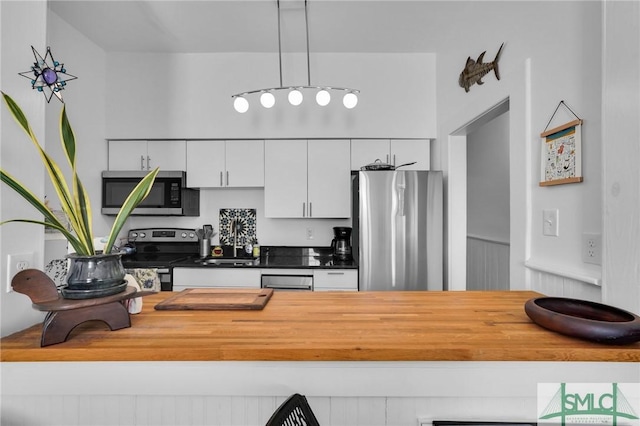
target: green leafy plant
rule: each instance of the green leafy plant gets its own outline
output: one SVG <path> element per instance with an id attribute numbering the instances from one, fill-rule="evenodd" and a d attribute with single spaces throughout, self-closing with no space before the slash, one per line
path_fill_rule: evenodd
<path id="1" fill-rule="evenodd" d="M 60 116 L 60 139 L 72 172 L 72 185 L 70 189 L 58 165 L 42 148 L 29 125 L 28 120 L 21 109 L 11 97 L 2 92 L 3 99 L 13 117 L 34 144 L 40 155 L 41 159 L 59 199 L 62 208 L 69 221 L 72 230 L 68 230 L 65 226 L 41 200 L 31 191 L 3 169 L 0 169 L 1 180 L 33 206 L 45 217 L 44 221 L 25 219 L 14 219 L 0 222 L 0 225 L 11 222 L 20 222 L 38 224 L 58 230 L 63 234 L 78 255 L 92 255 L 96 254 L 94 249 L 90 200 L 77 174 L 76 159 L 76 147 L 75 136 L 66 114 L 66 110 L 64 104 Z M 148 196 L 159 169 L 157 168 L 147 174 L 131 192 L 116 217 L 104 248 L 103 253 L 110 253 L 118 235 L 128 217 L 136 206 Z"/>

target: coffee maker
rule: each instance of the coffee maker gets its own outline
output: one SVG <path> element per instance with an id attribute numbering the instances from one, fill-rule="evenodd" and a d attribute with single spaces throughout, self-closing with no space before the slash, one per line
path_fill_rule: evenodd
<path id="1" fill-rule="evenodd" d="M 348 227 L 334 227 L 334 238 L 331 243 L 332 253 L 334 259 L 345 261 L 352 260 L 352 247 L 350 242 L 351 238 L 352 228 Z"/>

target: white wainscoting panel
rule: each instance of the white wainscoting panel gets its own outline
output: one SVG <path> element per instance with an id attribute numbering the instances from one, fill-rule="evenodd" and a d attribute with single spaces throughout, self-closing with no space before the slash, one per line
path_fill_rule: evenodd
<path id="1" fill-rule="evenodd" d="M 639 363 L 551 362 L 469 362 L 164 362 L 2 363 L 2 397 L 0 401 L 0 425 L 5 426 L 157 426 L 245 426 L 264 425 L 276 409 L 291 393 L 300 392 L 306 396 L 322 426 L 417 426 L 419 419 L 468 419 L 507 421 L 533 421 L 537 416 L 536 385 L 542 382 L 640 382 L 640 367 Z"/>
<path id="2" fill-rule="evenodd" d="M 255 426 L 264 425 L 274 411 L 288 396 L 277 397 L 261 396 L 165 396 L 155 395 L 115 396 L 48 396 L 8 397 L 4 404 L 12 409 L 3 411 L 2 426 L 200 426 Z M 509 398 L 394 397 L 306 397 L 320 424 L 324 426 L 416 426 L 420 420 L 464 420 L 523 421 L 535 420 L 536 398 L 515 397 Z"/>
<path id="3" fill-rule="evenodd" d="M 508 242 L 499 241 L 473 236 L 467 236 L 467 290 L 510 290 L 509 277 L 509 254 L 510 246 Z"/>
<path id="4" fill-rule="evenodd" d="M 530 274 L 531 290 L 541 293 L 547 296 L 558 297 L 568 297 L 602 303 L 601 287 L 588 283 L 574 279 L 537 270 L 531 269 Z"/>

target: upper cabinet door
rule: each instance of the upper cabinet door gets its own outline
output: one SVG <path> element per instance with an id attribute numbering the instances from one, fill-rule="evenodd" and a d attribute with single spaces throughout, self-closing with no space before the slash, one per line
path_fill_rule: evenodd
<path id="1" fill-rule="evenodd" d="M 391 163 L 396 167 L 406 163 L 417 162 L 414 165 L 401 167 L 401 170 L 430 170 L 430 141 L 427 139 L 412 140 L 414 139 L 391 139 Z"/>
<path id="2" fill-rule="evenodd" d="M 162 140 L 151 140 L 147 142 L 148 168 L 149 171 L 158 167 L 162 170 L 173 170 L 186 171 L 186 141 L 182 140 L 170 140 L 166 141 Z"/>
<path id="3" fill-rule="evenodd" d="M 151 170 L 157 167 L 164 171 L 173 170 L 177 170 L 182 171 L 186 170 L 186 141 L 182 140 L 178 141 L 173 140 L 169 141 L 159 140 L 113 140 L 108 142 L 108 146 L 109 170 L 126 170 L 130 171 L 135 170 Z"/>
<path id="4" fill-rule="evenodd" d="M 219 188 L 225 186 L 225 141 L 211 140 L 191 140 L 187 142 L 187 186 L 194 188 Z"/>
<path id="5" fill-rule="evenodd" d="M 113 140 L 108 142 L 108 170 L 117 170 L 138 171 L 147 170 L 147 140 Z"/>
<path id="6" fill-rule="evenodd" d="M 231 187 L 260 187 L 264 186 L 264 140 L 231 140 L 226 142 L 226 167 L 225 178 L 226 186 Z"/>
<path id="7" fill-rule="evenodd" d="M 264 187 L 264 140 L 189 140 L 187 144 L 187 179 L 189 187 L 210 188 L 243 187 Z"/>
<path id="8" fill-rule="evenodd" d="M 301 218 L 307 216 L 307 140 L 265 140 L 265 217 L 272 218 Z"/>
<path id="9" fill-rule="evenodd" d="M 355 139 L 351 141 L 351 170 L 360 170 L 362 166 L 364 166 L 374 162 L 378 159 L 383 163 L 390 164 L 390 143 L 389 139 Z"/>
<path id="10" fill-rule="evenodd" d="M 308 140 L 308 185 L 308 208 L 307 217 L 316 218 L 349 218 L 351 213 L 350 194 L 351 187 L 350 164 L 350 140 Z"/>

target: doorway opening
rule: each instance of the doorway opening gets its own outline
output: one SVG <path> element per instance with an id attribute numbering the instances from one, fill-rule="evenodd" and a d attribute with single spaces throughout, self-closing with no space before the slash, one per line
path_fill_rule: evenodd
<path id="1" fill-rule="evenodd" d="M 509 146 L 509 112 L 506 111 L 467 135 L 467 271 L 466 290 L 509 290 L 510 211 Z"/>
<path id="2" fill-rule="evenodd" d="M 456 265 L 465 266 L 456 270 L 457 277 L 449 277 L 456 282 L 466 284 L 460 289 L 473 290 L 509 290 L 510 238 L 510 164 L 509 160 L 510 132 L 509 100 L 507 97 L 452 133 L 450 139 L 451 147 L 449 192 L 452 199 L 458 200 L 455 204 L 455 214 L 450 216 L 455 223 L 454 232 L 449 234 L 457 239 L 456 250 L 448 255 L 455 256 Z"/>

